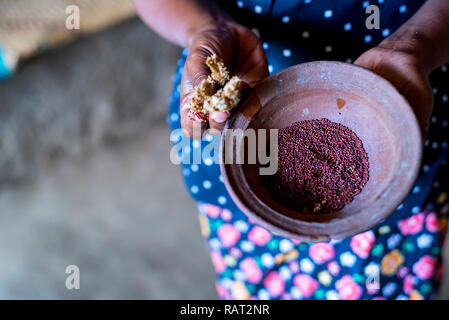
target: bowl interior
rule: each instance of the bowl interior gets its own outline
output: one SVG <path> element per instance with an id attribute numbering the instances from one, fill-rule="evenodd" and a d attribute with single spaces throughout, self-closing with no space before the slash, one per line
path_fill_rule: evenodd
<path id="1" fill-rule="evenodd" d="M 258 164 L 222 164 L 222 171 L 226 186 L 236 204 L 251 218 L 278 234 L 304 241 L 321 241 L 342 238 L 367 230 L 391 214 L 408 193 L 414 182 L 419 168 L 421 153 L 421 137 L 416 119 L 409 105 L 390 83 L 370 71 L 345 63 L 323 61 L 303 64 L 286 69 L 268 78 L 256 87 L 228 125 L 229 129 L 281 129 L 297 121 L 327 118 L 331 121 L 343 124 L 356 133 L 361 140 L 369 158 L 369 179 L 360 194 L 340 211 L 323 214 L 306 213 L 292 210 L 273 199 L 262 182 Z M 221 155 L 225 154 L 224 147 Z"/>

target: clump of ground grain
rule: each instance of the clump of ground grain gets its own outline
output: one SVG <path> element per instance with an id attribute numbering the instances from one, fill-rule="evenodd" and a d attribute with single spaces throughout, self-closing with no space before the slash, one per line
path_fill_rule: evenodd
<path id="1" fill-rule="evenodd" d="M 222 60 L 215 55 L 211 55 L 206 60 L 206 64 L 212 73 L 195 88 L 194 94 L 190 102 L 190 110 L 191 114 L 196 116 L 203 121 L 207 121 L 210 112 L 228 111 L 237 106 L 241 100 L 246 91 L 247 85 L 237 76 L 230 77 L 230 75 Z"/>

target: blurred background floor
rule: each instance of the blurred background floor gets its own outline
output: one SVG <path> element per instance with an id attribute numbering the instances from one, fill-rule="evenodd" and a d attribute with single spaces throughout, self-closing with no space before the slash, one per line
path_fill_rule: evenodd
<path id="1" fill-rule="evenodd" d="M 0 298 L 39 299 L 53 298 L 122 299 L 175 299 L 179 298 L 216 299 L 213 270 L 206 247 L 200 235 L 196 207 L 185 191 L 178 168 L 169 162 L 169 132 L 165 122 L 167 100 L 172 88 L 171 76 L 175 68 L 179 50 L 160 39 L 136 18 L 97 34 L 45 53 L 25 63 L 12 78 L 0 83 Z M 72 264 L 79 265 L 81 274 L 81 290 L 65 289 L 65 267 Z M 447 277 L 440 297 L 449 298 L 449 277 Z"/>
<path id="2" fill-rule="evenodd" d="M 106 148 L 82 159 L 62 162 L 32 184 L 15 189 L 7 189 L 0 193 L 1 220 L 0 227 L 0 298 L 25 298 L 166 299 L 188 298 L 197 299 L 211 299 L 216 297 L 212 268 L 206 247 L 200 235 L 195 207 L 183 187 L 177 168 L 169 162 L 168 128 L 162 123 L 129 144 Z M 79 265 L 81 277 L 81 290 L 67 290 L 65 286 L 65 267 L 72 264 Z"/>

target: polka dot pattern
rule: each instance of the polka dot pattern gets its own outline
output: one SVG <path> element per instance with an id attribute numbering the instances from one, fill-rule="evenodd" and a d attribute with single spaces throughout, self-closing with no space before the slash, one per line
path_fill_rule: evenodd
<path id="1" fill-rule="evenodd" d="M 285 23 L 289 23 L 290 21 L 290 17 L 288 16 L 283 16 L 282 18 L 282 22 Z"/>

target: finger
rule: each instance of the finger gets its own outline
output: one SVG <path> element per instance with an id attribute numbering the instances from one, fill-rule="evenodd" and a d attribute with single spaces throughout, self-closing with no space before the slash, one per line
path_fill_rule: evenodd
<path id="1" fill-rule="evenodd" d="M 229 119 L 230 114 L 231 113 L 227 111 L 225 112 L 214 112 L 210 113 L 209 121 L 209 125 L 211 129 L 215 129 L 221 132 L 224 128 L 227 120 Z"/>
<path id="2" fill-rule="evenodd" d="M 228 70 L 232 70 L 233 57 L 236 49 L 231 34 L 223 30 L 207 32 L 200 38 L 194 42 L 185 63 L 181 85 L 181 100 L 185 96 L 193 91 L 203 80 L 207 78 L 210 73 L 209 69 L 205 62 L 209 56 L 214 55 L 223 60 L 224 63 Z"/>
<path id="3" fill-rule="evenodd" d="M 232 54 L 234 47 L 228 43 L 231 40 L 229 35 L 219 35 L 215 34 L 208 34 L 209 38 L 199 39 L 193 46 L 186 60 L 181 83 L 181 101 L 180 105 L 181 125 L 186 135 L 193 138 L 198 139 L 193 131 L 195 121 L 199 122 L 201 120 L 189 111 L 189 104 L 195 88 L 205 79 L 209 76 L 210 71 L 205 62 L 208 57 L 214 54 L 223 60 L 227 68 L 230 70 Z M 207 129 L 207 121 L 200 124 L 203 131 Z"/>
<path id="4" fill-rule="evenodd" d="M 192 52 L 187 58 L 184 68 L 181 83 L 181 102 L 180 109 L 186 108 L 185 104 L 190 102 L 190 100 L 193 94 L 194 88 L 198 86 L 203 80 L 207 78 L 210 73 L 206 64 L 205 63 L 207 56 L 204 56 L 198 53 Z"/>
<path id="5" fill-rule="evenodd" d="M 191 112 L 191 100 L 194 94 L 194 89 L 202 80 L 207 78 L 209 74 L 209 71 L 205 63 L 205 58 L 201 55 L 194 52 L 189 54 L 184 67 L 183 76 L 181 82 L 181 100 L 180 106 L 181 126 L 185 135 L 194 139 L 201 139 L 201 135 L 198 136 L 198 132 L 195 130 L 199 127 L 203 130 L 207 129 L 207 121 L 203 121 L 196 115 Z M 199 122 L 200 126 L 197 126 Z"/>
<path id="6" fill-rule="evenodd" d="M 207 121 L 204 121 L 191 112 L 191 100 L 194 94 L 194 88 L 200 84 L 203 80 L 207 78 L 210 72 L 205 62 L 206 59 L 209 54 L 204 52 L 204 50 L 196 49 L 192 49 L 186 60 L 181 81 L 181 101 L 180 106 L 181 126 L 185 135 L 194 139 L 201 139 L 202 132 L 207 129 Z M 198 133 L 198 128 L 200 128 L 200 133 Z"/>
<path id="7" fill-rule="evenodd" d="M 264 79 L 269 76 L 268 65 L 268 61 L 267 63 L 266 57 L 260 44 L 260 50 L 256 50 L 253 55 L 255 59 L 252 59 L 253 63 L 246 66 L 245 69 L 240 71 L 237 75 L 241 74 L 241 79 L 243 80 L 251 86 L 254 86 L 258 82 L 262 81 Z"/>
<path id="8" fill-rule="evenodd" d="M 202 137 L 208 126 L 208 123 L 197 116 L 191 113 L 190 110 L 186 110 L 187 114 L 181 119 L 181 126 L 184 134 L 188 137 L 192 139 L 198 140 L 202 139 Z"/>

